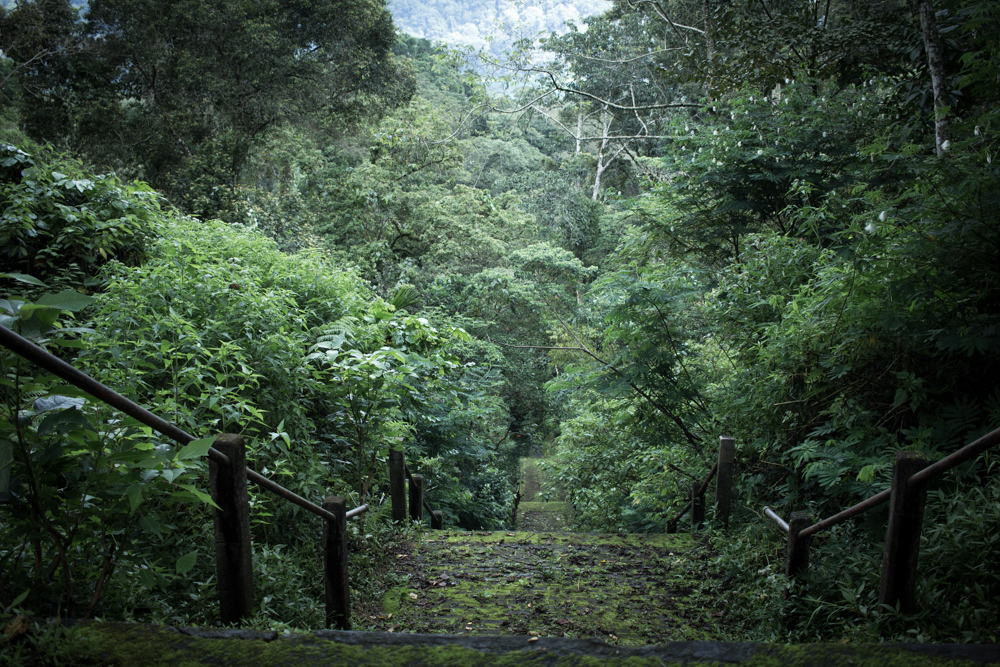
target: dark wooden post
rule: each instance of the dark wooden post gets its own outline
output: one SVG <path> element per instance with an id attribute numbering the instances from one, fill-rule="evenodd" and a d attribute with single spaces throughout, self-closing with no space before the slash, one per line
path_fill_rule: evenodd
<path id="1" fill-rule="evenodd" d="M 339 496 L 328 496 L 323 502 L 322 507 L 336 516 L 336 520 L 327 520 L 324 534 L 324 567 L 326 610 L 326 628 L 335 627 L 341 630 L 350 630 L 350 602 L 347 555 L 346 528 L 346 500 Z"/>
<path id="2" fill-rule="evenodd" d="M 217 586 L 221 609 L 221 619 L 224 624 L 239 624 L 243 618 L 249 617 L 254 603 L 254 591 L 247 483 L 245 446 L 243 438 L 239 435 L 223 434 L 214 439 L 213 447 L 227 456 L 230 461 L 229 465 L 209 461 L 210 493 L 219 509 L 213 509 L 213 516 L 217 570 Z"/>
<path id="3" fill-rule="evenodd" d="M 732 488 L 734 469 L 735 441 L 733 437 L 721 436 L 719 446 L 717 481 L 717 510 L 716 515 L 722 522 L 724 527 L 728 529 L 731 508 Z"/>
<path id="4" fill-rule="evenodd" d="M 443 515 L 442 511 L 438 510 L 431 511 L 431 528 L 435 530 L 439 530 L 443 529 Z"/>
<path id="5" fill-rule="evenodd" d="M 799 532 L 812 524 L 811 520 L 805 512 L 792 512 L 788 524 L 789 528 L 786 557 L 786 565 L 785 572 L 787 577 L 797 577 L 806 571 L 808 565 L 811 536 L 800 537 Z"/>
<path id="6" fill-rule="evenodd" d="M 409 491 L 410 518 L 415 521 L 421 521 L 423 517 L 423 479 L 422 475 L 412 475 Z"/>
<path id="7" fill-rule="evenodd" d="M 691 515 L 692 531 L 697 530 L 703 525 L 705 518 L 705 503 L 704 494 L 699 495 L 698 492 L 702 484 L 696 482 L 692 484 L 691 495 Z"/>
<path id="8" fill-rule="evenodd" d="M 915 452 L 897 452 L 893 471 L 890 501 L 890 511 L 881 572 L 880 603 L 894 607 L 898 602 L 900 613 L 913 613 L 917 562 L 921 530 L 926 497 L 926 486 L 922 484 L 917 487 L 908 487 L 908 479 L 927 465 L 927 460 L 922 454 Z"/>
<path id="9" fill-rule="evenodd" d="M 405 458 L 402 450 L 390 449 L 388 459 L 389 469 L 390 492 L 392 512 L 392 520 L 397 523 L 403 522 L 406 518 Z"/>

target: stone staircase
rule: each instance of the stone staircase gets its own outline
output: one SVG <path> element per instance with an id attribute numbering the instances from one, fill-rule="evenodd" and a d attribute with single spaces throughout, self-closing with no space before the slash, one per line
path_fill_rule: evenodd
<path id="1" fill-rule="evenodd" d="M 378 630 L 401 632 L 591 638 L 617 644 L 643 645 L 673 640 L 714 639 L 723 636 L 720 625 L 725 613 L 711 605 L 715 579 L 707 577 L 709 553 L 689 535 L 612 535 L 557 532 L 438 532 L 426 534 L 399 563 L 409 575 L 409 586 L 389 593 L 382 618 L 370 619 Z"/>
<path id="2" fill-rule="evenodd" d="M 545 468 L 535 459 L 523 460 L 524 490 L 517 517 L 517 532 L 427 532 L 405 552 L 397 555 L 399 572 L 408 575 L 408 585 L 389 592 L 383 601 L 384 613 L 359 619 L 359 624 L 378 631 L 493 636 L 553 637 L 595 639 L 618 645 L 645 645 L 674 640 L 704 640 L 724 637 L 725 610 L 719 607 L 709 549 L 690 535 L 665 535 L 595 534 L 566 532 L 572 521 L 572 506 L 554 492 L 555 501 L 536 500 L 544 488 Z"/>
<path id="3" fill-rule="evenodd" d="M 876 667 L 1000 665 L 1000 649 L 991 645 L 818 645 L 792 646 L 727 642 L 725 596 L 708 547 L 692 535 L 568 533 L 573 507 L 561 500 L 536 500 L 540 479 L 532 459 L 525 463 L 527 501 L 520 503 L 517 532 L 427 532 L 397 554 L 398 573 L 407 575 L 406 584 L 386 593 L 379 612 L 355 620 L 355 625 L 375 632 L 316 631 L 308 634 L 235 630 L 209 630 L 117 623 L 82 623 L 74 632 L 72 665 L 192 667 L 210 665 L 241 667 L 282 665 L 531 667 L 558 666 L 646 667 L 735 664 L 757 667 L 825 666 L 830 667 Z"/>

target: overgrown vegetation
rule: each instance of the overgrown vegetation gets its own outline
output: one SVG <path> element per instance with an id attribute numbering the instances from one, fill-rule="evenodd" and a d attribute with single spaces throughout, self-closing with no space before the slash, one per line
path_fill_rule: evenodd
<path id="1" fill-rule="evenodd" d="M 387 553 L 385 455 L 395 446 L 430 480 L 429 495 L 451 525 L 478 530 L 507 528 L 517 491 L 519 455 L 547 447 L 582 530 L 659 532 L 710 468 L 719 434 L 737 438 L 738 502 L 730 533 L 712 533 L 745 640 L 996 641 L 998 497 L 994 454 L 935 481 L 925 520 L 916 616 L 878 607 L 876 589 L 885 518 L 878 510 L 818 536 L 809 576 L 786 596 L 779 536 L 757 516 L 762 505 L 826 516 L 888 487 L 895 451 L 912 449 L 938 459 L 998 425 L 997 355 L 1000 344 L 1000 173 L 997 166 L 997 7 L 988 1 L 622 3 L 540 43 L 519 42 L 494 79 L 478 76 L 458 54 L 392 31 L 384 6 L 323 4 L 168 3 L 148 17 L 127 2 L 94 2 L 82 16 L 63 0 L 35 0 L 1 13 L 0 238 L 4 321 L 198 436 L 233 430 L 248 438 L 252 465 L 314 501 L 333 491 L 375 508 L 356 529 L 357 553 Z M 202 448 L 179 449 L 5 353 L 0 451 L 1 605 L 18 610 L 211 623 L 211 606 L 186 601 L 213 597 Z M 284 503 L 254 495 L 254 537 L 261 563 L 259 622 L 315 627 L 321 622 L 309 539 L 321 526 Z M 357 581 L 360 596 L 378 599 L 387 583 L 371 568 Z"/>

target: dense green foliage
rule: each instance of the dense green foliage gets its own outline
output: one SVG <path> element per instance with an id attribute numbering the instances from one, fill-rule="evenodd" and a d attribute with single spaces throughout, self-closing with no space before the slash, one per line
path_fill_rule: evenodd
<path id="1" fill-rule="evenodd" d="M 732 606 L 748 639 L 995 641 L 1000 597 L 996 455 L 961 466 L 933 483 L 925 519 L 917 615 L 905 616 L 876 602 L 885 508 L 817 535 L 810 575 L 792 584 L 781 574 L 782 541 L 760 517 L 761 505 L 823 517 L 888 487 L 895 451 L 914 450 L 939 459 L 1000 422 L 997 357 L 1000 346 L 1000 167 L 996 166 L 1000 16 L 994 2 L 940 0 L 933 27 L 905 2 L 624 2 L 540 43 L 519 42 L 496 79 L 482 79 L 457 54 L 393 32 L 383 5 L 264 3 L 168 3 L 147 16 L 127 2 L 93 2 L 82 22 L 64 1 L 37 0 L 3 14 L 3 139 L 0 161 L 0 230 L 5 320 L 198 435 L 237 430 L 249 440 L 251 464 L 313 500 L 333 491 L 375 507 L 355 535 L 360 554 L 384 553 L 387 451 L 398 447 L 429 480 L 429 498 L 452 526 L 506 528 L 518 491 L 518 456 L 548 447 L 555 457 L 553 474 L 575 505 L 580 529 L 660 531 L 711 467 L 719 434 L 737 438 L 737 504 L 730 533 L 714 532 Z M 0 522 L 19 529 L 0 537 L 0 604 L 38 610 L 211 621 L 213 612 L 184 609 L 184 597 L 211 595 L 202 449 L 179 450 L 4 354 Z M 315 567 L 299 537 L 319 524 L 267 496 L 254 495 L 254 537 L 262 560 L 260 623 L 320 624 Z M 81 159 L 33 144 L 31 136 L 80 153 Z M 382 585 L 370 576 L 356 585 L 369 597 Z M 88 548 L 103 561 L 74 557 Z"/>

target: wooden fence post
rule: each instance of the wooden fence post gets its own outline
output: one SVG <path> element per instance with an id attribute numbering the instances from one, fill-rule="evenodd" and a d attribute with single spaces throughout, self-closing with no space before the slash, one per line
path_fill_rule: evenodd
<path id="1" fill-rule="evenodd" d="M 698 495 L 701 485 L 700 483 L 696 482 L 692 484 L 691 495 L 691 515 L 692 531 L 698 530 L 703 524 L 705 520 L 705 501 L 704 494 Z"/>
<path id="2" fill-rule="evenodd" d="M 406 519 L 405 461 L 403 451 L 390 448 L 388 457 L 391 505 L 393 522 L 400 523 Z"/>
<path id="3" fill-rule="evenodd" d="M 443 529 L 443 515 L 442 511 L 438 510 L 431 511 L 431 528 L 435 530 L 439 530 Z"/>
<path id="4" fill-rule="evenodd" d="M 217 587 L 221 610 L 221 621 L 225 624 L 240 623 L 242 619 L 250 616 L 254 601 L 254 591 L 247 483 L 245 443 L 241 435 L 221 434 L 214 440 L 213 447 L 229 457 L 230 465 L 220 464 L 210 459 L 209 465 L 210 493 L 218 508 L 213 510 L 213 517 L 217 571 Z"/>
<path id="5" fill-rule="evenodd" d="M 423 479 L 422 475 L 412 475 L 409 490 L 410 518 L 415 521 L 421 521 L 423 517 Z"/>
<path id="6" fill-rule="evenodd" d="M 920 538 L 926 495 L 926 486 L 909 487 L 907 482 L 912 475 L 927 466 L 927 459 L 919 452 L 896 452 L 893 471 L 890 501 L 890 511 L 882 564 L 879 603 L 894 607 L 898 602 L 900 612 L 909 614 L 914 611 L 915 582 Z"/>
<path id="7" fill-rule="evenodd" d="M 812 524 L 810 517 L 804 512 L 792 512 L 788 523 L 789 529 L 786 556 L 786 565 L 785 572 L 787 577 L 796 577 L 805 572 L 808 566 L 809 550 L 812 536 L 800 537 L 799 532 Z"/>
<path id="8" fill-rule="evenodd" d="M 326 628 L 334 627 L 341 630 L 350 630 L 350 603 L 346 533 L 346 499 L 339 496 L 328 496 L 323 502 L 322 507 L 336 516 L 336 520 L 327 520 L 324 532 L 324 568 L 326 612 Z"/>
<path id="9" fill-rule="evenodd" d="M 732 487 L 734 471 L 735 439 L 727 436 L 721 436 L 719 446 L 717 481 L 717 508 L 716 515 L 722 522 L 724 527 L 728 529 L 731 509 Z"/>

